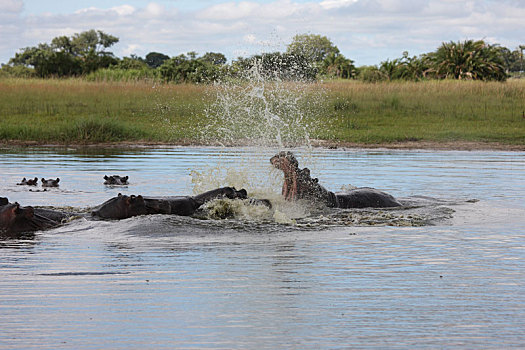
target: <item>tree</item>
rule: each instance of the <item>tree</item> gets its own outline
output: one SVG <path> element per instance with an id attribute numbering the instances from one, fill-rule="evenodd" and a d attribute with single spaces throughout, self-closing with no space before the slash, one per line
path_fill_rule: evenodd
<path id="1" fill-rule="evenodd" d="M 183 54 L 167 60 L 158 68 L 161 77 L 166 81 L 170 81 L 178 83 L 200 83 L 214 81 L 218 78 L 220 72 L 217 66 L 207 62 L 200 58 L 198 58 L 196 52 L 189 52 L 187 56 Z"/>
<path id="2" fill-rule="evenodd" d="M 52 50 L 57 51 L 65 52 L 69 54 L 73 54 L 73 46 L 69 37 L 65 36 L 58 36 L 60 37 L 56 37 L 51 41 L 51 45 L 50 45 Z"/>
<path id="3" fill-rule="evenodd" d="M 152 68 L 157 68 L 161 66 L 164 62 L 170 58 L 170 57 L 164 54 L 156 52 L 149 52 L 145 57 L 145 61 L 148 66 Z"/>
<path id="4" fill-rule="evenodd" d="M 518 72 L 523 71 L 523 55 L 522 53 L 525 48 L 525 46 L 521 45 L 515 51 L 511 51 L 507 48 L 503 47 L 499 47 L 500 53 L 504 62 L 505 68 L 507 72 Z"/>
<path id="5" fill-rule="evenodd" d="M 357 78 L 365 82 L 371 83 L 375 83 L 387 80 L 389 78 L 385 76 L 385 75 L 377 66 L 374 65 L 370 66 L 362 66 L 357 69 Z"/>
<path id="6" fill-rule="evenodd" d="M 201 59 L 206 62 L 216 65 L 222 65 L 226 64 L 227 60 L 225 55 L 221 53 L 207 52 L 207 53 L 203 55 Z"/>
<path id="7" fill-rule="evenodd" d="M 82 70 L 82 64 L 81 60 L 63 51 L 54 51 L 52 47 L 47 44 L 40 44 L 36 47 L 30 47 L 23 49 L 20 53 L 16 53 L 14 58 L 9 61 L 9 65 L 17 66 L 34 67 L 35 74 L 40 77 L 56 76 L 58 77 L 74 75 L 80 74 Z"/>
<path id="8" fill-rule="evenodd" d="M 325 36 L 310 34 L 302 34 L 300 35 L 296 35 L 288 46 L 287 51 L 288 54 L 303 56 L 311 62 L 319 64 L 330 54 L 339 54 L 339 49 Z"/>
<path id="9" fill-rule="evenodd" d="M 345 58 L 341 53 L 330 52 L 325 58 L 322 63 L 322 73 L 328 76 L 338 78 L 349 79 L 355 76 L 356 72 L 355 67 L 352 60 Z"/>
<path id="10" fill-rule="evenodd" d="M 404 64 L 400 59 L 388 60 L 381 62 L 379 69 L 384 75 L 387 79 L 388 80 L 393 80 L 400 79 L 403 75 L 405 69 Z"/>
<path id="11" fill-rule="evenodd" d="M 504 62 L 498 45 L 490 45 L 481 40 L 478 41 L 469 40 L 462 42 L 455 42 L 443 43 L 435 52 L 428 54 L 428 60 L 432 63 L 431 72 L 438 78 L 470 79 L 477 80 L 493 80 L 504 81 L 507 77 L 505 70 Z"/>
<path id="12" fill-rule="evenodd" d="M 75 34 L 71 37 L 64 36 L 60 36 L 53 39 L 50 44 L 42 43 L 35 47 L 27 47 L 23 49 L 12 58 L 9 62 L 10 65 L 22 65 L 28 67 L 34 67 L 36 74 L 41 77 L 56 76 L 68 76 L 86 74 L 99 68 L 105 68 L 118 62 L 111 52 L 104 51 L 119 40 L 118 39 L 101 31 L 91 30 L 85 32 Z"/>
<path id="13" fill-rule="evenodd" d="M 145 61 L 142 58 L 135 55 L 131 55 L 130 57 L 125 57 L 117 63 L 114 67 L 118 69 L 135 69 L 137 70 L 148 69 L 149 67 Z"/>
<path id="14" fill-rule="evenodd" d="M 0 70 L 0 78 L 4 77 L 25 78 L 31 78 L 36 76 L 34 69 L 26 67 L 21 65 L 15 66 L 11 66 L 6 64 L 2 64 Z"/>
<path id="15" fill-rule="evenodd" d="M 98 56 L 112 55 L 112 53 L 104 51 L 106 49 L 119 41 L 117 37 L 107 34 L 99 30 L 97 31 L 93 29 L 91 30 L 79 33 L 75 33 L 70 40 L 72 48 L 73 54 L 76 56 L 84 57 L 94 53 Z"/>
<path id="16" fill-rule="evenodd" d="M 410 57 L 407 51 L 403 51 L 403 57 L 392 60 L 388 60 L 381 62 L 379 69 L 387 80 L 411 80 L 415 81 L 423 79 L 425 70 L 428 69 L 422 56 L 419 58 L 415 56 Z"/>
<path id="17" fill-rule="evenodd" d="M 525 66 L 523 64 L 523 50 L 525 50 L 525 45 L 520 45 L 519 50 L 520 48 L 520 72 L 525 72 Z"/>

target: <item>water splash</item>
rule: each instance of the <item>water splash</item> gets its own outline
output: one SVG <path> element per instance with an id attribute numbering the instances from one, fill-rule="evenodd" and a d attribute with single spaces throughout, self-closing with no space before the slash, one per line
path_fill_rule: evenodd
<path id="1" fill-rule="evenodd" d="M 212 166 L 202 169 L 194 169 L 191 174 L 195 194 L 221 186 L 232 186 L 238 188 L 245 188 L 252 197 L 279 200 L 282 184 L 282 173 L 274 169 L 269 163 L 269 158 L 278 151 L 288 147 L 303 147 L 303 153 L 311 153 L 312 145 L 311 138 L 316 136 L 319 129 L 319 114 L 324 108 L 326 94 L 321 85 L 301 76 L 302 67 L 275 65 L 275 71 L 268 70 L 268 65 L 264 65 L 263 59 L 255 57 L 251 62 L 250 68 L 240 72 L 235 78 L 229 78 L 215 84 L 208 92 L 213 95 L 205 99 L 215 101 L 207 106 L 204 124 L 199 126 L 201 142 L 219 144 L 224 146 L 237 145 L 260 147 L 259 156 L 247 159 L 242 157 L 234 164 L 225 164 L 215 159 Z M 305 217 L 305 211 L 301 209 L 289 212 L 289 204 L 275 210 L 275 222 L 291 222 L 297 217 Z"/>
<path id="2" fill-rule="evenodd" d="M 200 193 L 219 187 L 230 186 L 239 189 L 243 188 L 247 190 L 250 196 L 258 198 L 266 198 L 269 196 L 273 196 L 279 193 L 282 185 L 282 175 L 276 176 L 276 172 L 271 166 L 268 160 L 270 158 L 262 155 L 260 157 L 252 158 L 240 155 L 238 159 L 234 160 L 221 159 L 220 153 L 213 160 L 213 165 L 206 166 L 200 169 L 194 169 L 190 172 L 194 195 Z"/>
<path id="3" fill-rule="evenodd" d="M 277 72 L 269 73 L 263 68 L 261 59 L 254 58 L 250 69 L 241 72 L 239 78 L 225 80 L 216 84 L 212 90 L 214 102 L 206 110 L 206 125 L 202 125 L 201 141 L 206 142 L 215 141 L 224 145 L 246 145 L 276 147 L 280 148 L 294 146 L 300 146 L 311 147 L 311 138 L 316 135 L 319 128 L 317 123 L 320 118 L 315 118 L 323 109 L 325 93 L 320 84 L 295 78 L 293 81 L 285 80 Z"/>

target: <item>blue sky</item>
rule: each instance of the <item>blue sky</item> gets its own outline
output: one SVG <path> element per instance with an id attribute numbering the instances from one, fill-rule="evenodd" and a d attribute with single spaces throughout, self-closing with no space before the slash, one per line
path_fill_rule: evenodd
<path id="1" fill-rule="evenodd" d="M 297 0 L 256 0 L 234 1 L 210 0 L 158 0 L 154 1 L 122 0 L 69 1 L 55 0 L 46 1 L 30 0 L 0 0 L 0 63 L 7 63 L 18 49 L 47 42 L 60 35 L 68 35 L 96 28 L 121 39 L 111 50 L 119 57 L 135 54 L 144 57 L 148 52 L 155 51 L 172 56 L 194 50 L 201 54 L 210 51 L 224 53 L 229 59 L 263 52 L 284 50 L 294 35 L 306 33 L 326 35 L 346 57 L 354 60 L 357 65 L 379 64 L 383 60 L 401 57 L 404 50 L 415 55 L 435 50 L 442 42 L 470 39 L 483 39 L 490 43 L 497 43 L 512 49 L 525 42 L 525 0 L 323 0 L 319 1 Z"/>

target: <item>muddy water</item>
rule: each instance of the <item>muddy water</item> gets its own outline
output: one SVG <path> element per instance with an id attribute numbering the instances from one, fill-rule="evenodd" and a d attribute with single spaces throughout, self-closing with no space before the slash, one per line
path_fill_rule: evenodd
<path id="1" fill-rule="evenodd" d="M 313 349 L 326 348 L 518 348 L 525 346 L 525 231 L 525 153 L 338 150 L 297 150 L 302 166 L 307 166 L 332 191 L 351 186 L 372 186 L 420 204 L 433 198 L 431 203 L 388 213 L 349 211 L 314 214 L 302 208 L 279 207 L 280 214 L 291 220 L 280 221 L 257 212 L 252 217 L 226 220 L 207 220 L 160 215 L 108 222 L 80 219 L 53 230 L 36 233 L 33 239 L 0 241 L 0 348 L 78 349 L 113 348 L 267 348 Z M 280 174 L 269 167 L 268 159 L 276 150 L 196 148 L 113 150 L 33 149 L 3 149 L 0 154 L 1 194 L 26 205 L 70 206 L 80 209 L 95 206 L 117 193 L 159 195 L 189 194 L 215 186 L 236 185 L 260 196 L 278 197 Z M 61 187 L 45 192 L 15 185 L 24 177 L 61 177 Z M 408 219 L 408 227 L 390 226 L 398 220 L 368 221 L 362 218 L 383 216 L 404 217 L 420 215 L 431 219 L 421 226 Z M 130 175 L 130 186 L 114 188 L 102 186 L 104 174 Z"/>

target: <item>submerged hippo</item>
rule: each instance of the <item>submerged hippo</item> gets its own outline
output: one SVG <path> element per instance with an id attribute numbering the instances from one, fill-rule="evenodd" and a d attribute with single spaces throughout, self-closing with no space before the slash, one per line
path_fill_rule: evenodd
<path id="1" fill-rule="evenodd" d="M 128 182 L 129 176 L 123 176 L 115 175 L 109 176 L 105 175 L 104 178 L 105 181 L 104 182 L 105 185 L 128 185 Z"/>
<path id="2" fill-rule="evenodd" d="M 45 209 L 34 208 L 30 206 L 21 207 L 19 203 L 9 203 L 8 199 L 4 197 L 0 197 L 0 237 L 16 238 L 21 236 L 25 233 L 29 233 L 39 230 L 55 227 L 61 224 L 63 220 L 68 218 L 71 214 Z"/>
<path id="3" fill-rule="evenodd" d="M 281 151 L 270 159 L 271 164 L 276 168 L 282 170 L 284 174 L 284 181 L 282 193 L 286 200 L 292 201 L 302 199 L 323 204 L 329 207 L 346 208 L 358 208 L 373 207 L 377 208 L 402 206 L 403 205 L 392 196 L 388 194 L 372 188 L 359 188 L 343 193 L 334 193 L 328 190 L 318 183 L 318 179 L 310 176 L 309 168 L 299 169 L 298 162 L 292 152 Z"/>
<path id="4" fill-rule="evenodd" d="M 57 187 L 59 186 L 60 178 L 52 179 L 47 179 L 43 178 L 41 179 L 42 185 L 42 187 Z"/>
<path id="5" fill-rule="evenodd" d="M 116 197 L 110 199 L 104 203 L 92 212 L 92 216 L 107 219 L 121 219 L 128 218 L 133 216 L 151 214 L 172 214 L 184 216 L 189 216 L 193 214 L 205 203 L 211 200 L 220 198 L 239 199 L 247 199 L 247 194 L 246 190 L 242 189 L 238 191 L 232 187 L 224 187 L 193 196 L 150 197 L 130 195 L 130 196 L 120 194 Z"/>
<path id="6" fill-rule="evenodd" d="M 38 178 L 36 177 L 33 179 L 27 179 L 24 177 L 19 184 L 18 182 L 17 185 L 21 185 L 36 186 L 38 181 Z"/>
<path id="7" fill-rule="evenodd" d="M 211 200 L 223 198 L 234 199 L 248 199 L 248 205 L 264 205 L 271 208 L 270 202 L 266 200 L 260 200 L 247 197 L 247 193 L 245 189 L 237 190 L 232 187 L 223 187 L 194 196 L 151 197 L 137 196 L 133 195 L 129 196 L 120 194 L 116 197 L 110 199 L 91 212 L 91 216 L 103 219 L 125 219 L 133 216 L 153 214 L 171 214 L 185 216 L 193 215 L 202 205 Z M 28 233 L 58 226 L 66 220 L 76 216 L 83 216 L 86 214 L 64 212 L 43 208 L 23 207 L 16 203 L 9 203 L 8 199 L 0 196 L 0 237 L 18 238 Z"/>

